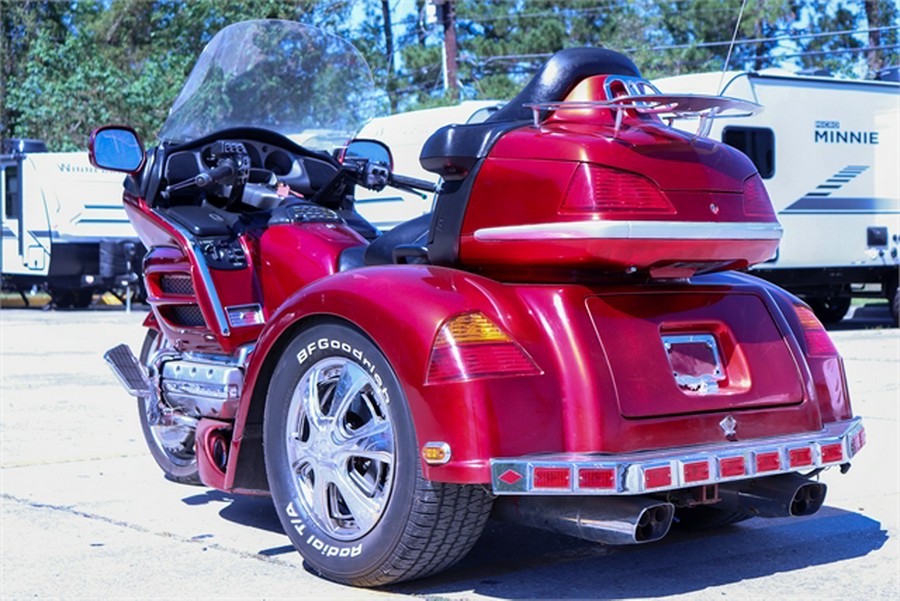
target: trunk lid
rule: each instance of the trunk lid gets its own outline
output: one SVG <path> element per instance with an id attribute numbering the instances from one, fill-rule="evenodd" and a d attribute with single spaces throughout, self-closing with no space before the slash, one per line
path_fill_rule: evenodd
<path id="1" fill-rule="evenodd" d="M 607 359 L 621 415 L 627 418 L 646 418 L 742 409 L 793 406 L 804 402 L 806 395 L 802 369 L 789 342 L 763 298 L 751 292 L 675 291 L 651 291 L 607 294 L 587 298 L 586 305 Z"/>

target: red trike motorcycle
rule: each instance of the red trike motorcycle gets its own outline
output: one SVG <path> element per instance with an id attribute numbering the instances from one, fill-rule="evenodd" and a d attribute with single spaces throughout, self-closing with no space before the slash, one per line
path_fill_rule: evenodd
<path id="1" fill-rule="evenodd" d="M 757 106 L 718 97 L 662 96 L 625 56 L 603 49 L 568 49 L 553 56 L 516 98 L 481 124 L 446 126 L 433 134 L 420 153 L 423 166 L 441 176 L 432 212 L 381 235 L 354 211 L 354 187 L 432 189 L 431 184 L 392 174 L 388 149 L 375 141 L 351 140 L 377 101 L 365 62 L 348 42 L 294 22 L 254 21 L 228 26 L 208 44 L 173 107 L 155 148 L 145 151 L 132 129 L 112 125 L 95 131 L 90 148 L 95 166 L 126 172 L 124 205 L 147 250 L 143 271 L 151 311 L 140 360 L 123 344 L 106 357 L 137 402 L 148 445 L 168 478 L 238 493 L 271 495 L 286 533 L 313 571 L 336 581 L 369 587 L 433 574 L 453 564 L 473 546 L 490 514 L 607 544 L 631 544 L 660 540 L 673 524 L 708 528 L 754 517 L 809 515 L 820 509 L 826 489 L 814 476 L 833 465 L 845 469 L 864 443 L 863 425 L 851 412 L 841 357 L 808 307 L 785 291 L 738 271 L 773 255 L 781 233 L 760 176 L 744 154 L 702 136 L 709 120 L 726 111 L 753 111 Z M 672 128 L 670 118 L 698 117 L 695 134 Z"/>

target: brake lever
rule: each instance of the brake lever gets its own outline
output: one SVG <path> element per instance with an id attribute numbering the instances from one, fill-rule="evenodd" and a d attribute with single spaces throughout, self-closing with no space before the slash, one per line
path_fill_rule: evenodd
<path id="1" fill-rule="evenodd" d="M 424 200 L 428 198 L 428 195 L 414 188 L 406 186 L 395 184 L 391 184 L 391 187 L 395 188 L 395 189 L 415 195 Z"/>

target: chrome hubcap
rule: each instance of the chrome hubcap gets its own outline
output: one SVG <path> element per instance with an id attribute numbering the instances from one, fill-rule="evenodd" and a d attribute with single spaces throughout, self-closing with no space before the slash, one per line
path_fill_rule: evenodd
<path id="1" fill-rule="evenodd" d="M 307 513 L 324 532 L 336 539 L 351 540 L 364 535 L 375 526 L 386 508 L 392 486 L 395 462 L 394 432 L 387 410 L 387 399 L 370 375 L 354 362 L 345 358 L 335 357 L 319 361 L 305 373 L 293 393 L 287 415 L 286 448 L 298 496 Z"/>

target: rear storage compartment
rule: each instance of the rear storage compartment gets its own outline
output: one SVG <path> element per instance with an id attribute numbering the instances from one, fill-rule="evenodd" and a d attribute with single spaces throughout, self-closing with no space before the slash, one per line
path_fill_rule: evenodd
<path id="1" fill-rule="evenodd" d="M 797 405 L 805 400 L 805 387 L 800 365 L 762 298 L 753 293 L 671 292 L 637 292 L 590 297 L 585 303 L 596 329 L 614 381 L 618 405 L 622 416 L 628 418 L 644 418 L 696 413 Z"/>
<path id="2" fill-rule="evenodd" d="M 459 255 L 461 262 L 488 271 L 524 269 L 576 269 L 611 274 L 648 270 L 651 277 L 668 278 L 746 267 L 773 257 L 782 233 L 759 175 L 746 157 L 724 145 L 648 123 L 613 134 L 612 128 L 596 124 L 547 122 L 539 128 L 526 127 L 507 133 L 498 141 L 477 174 L 460 232 Z"/>

